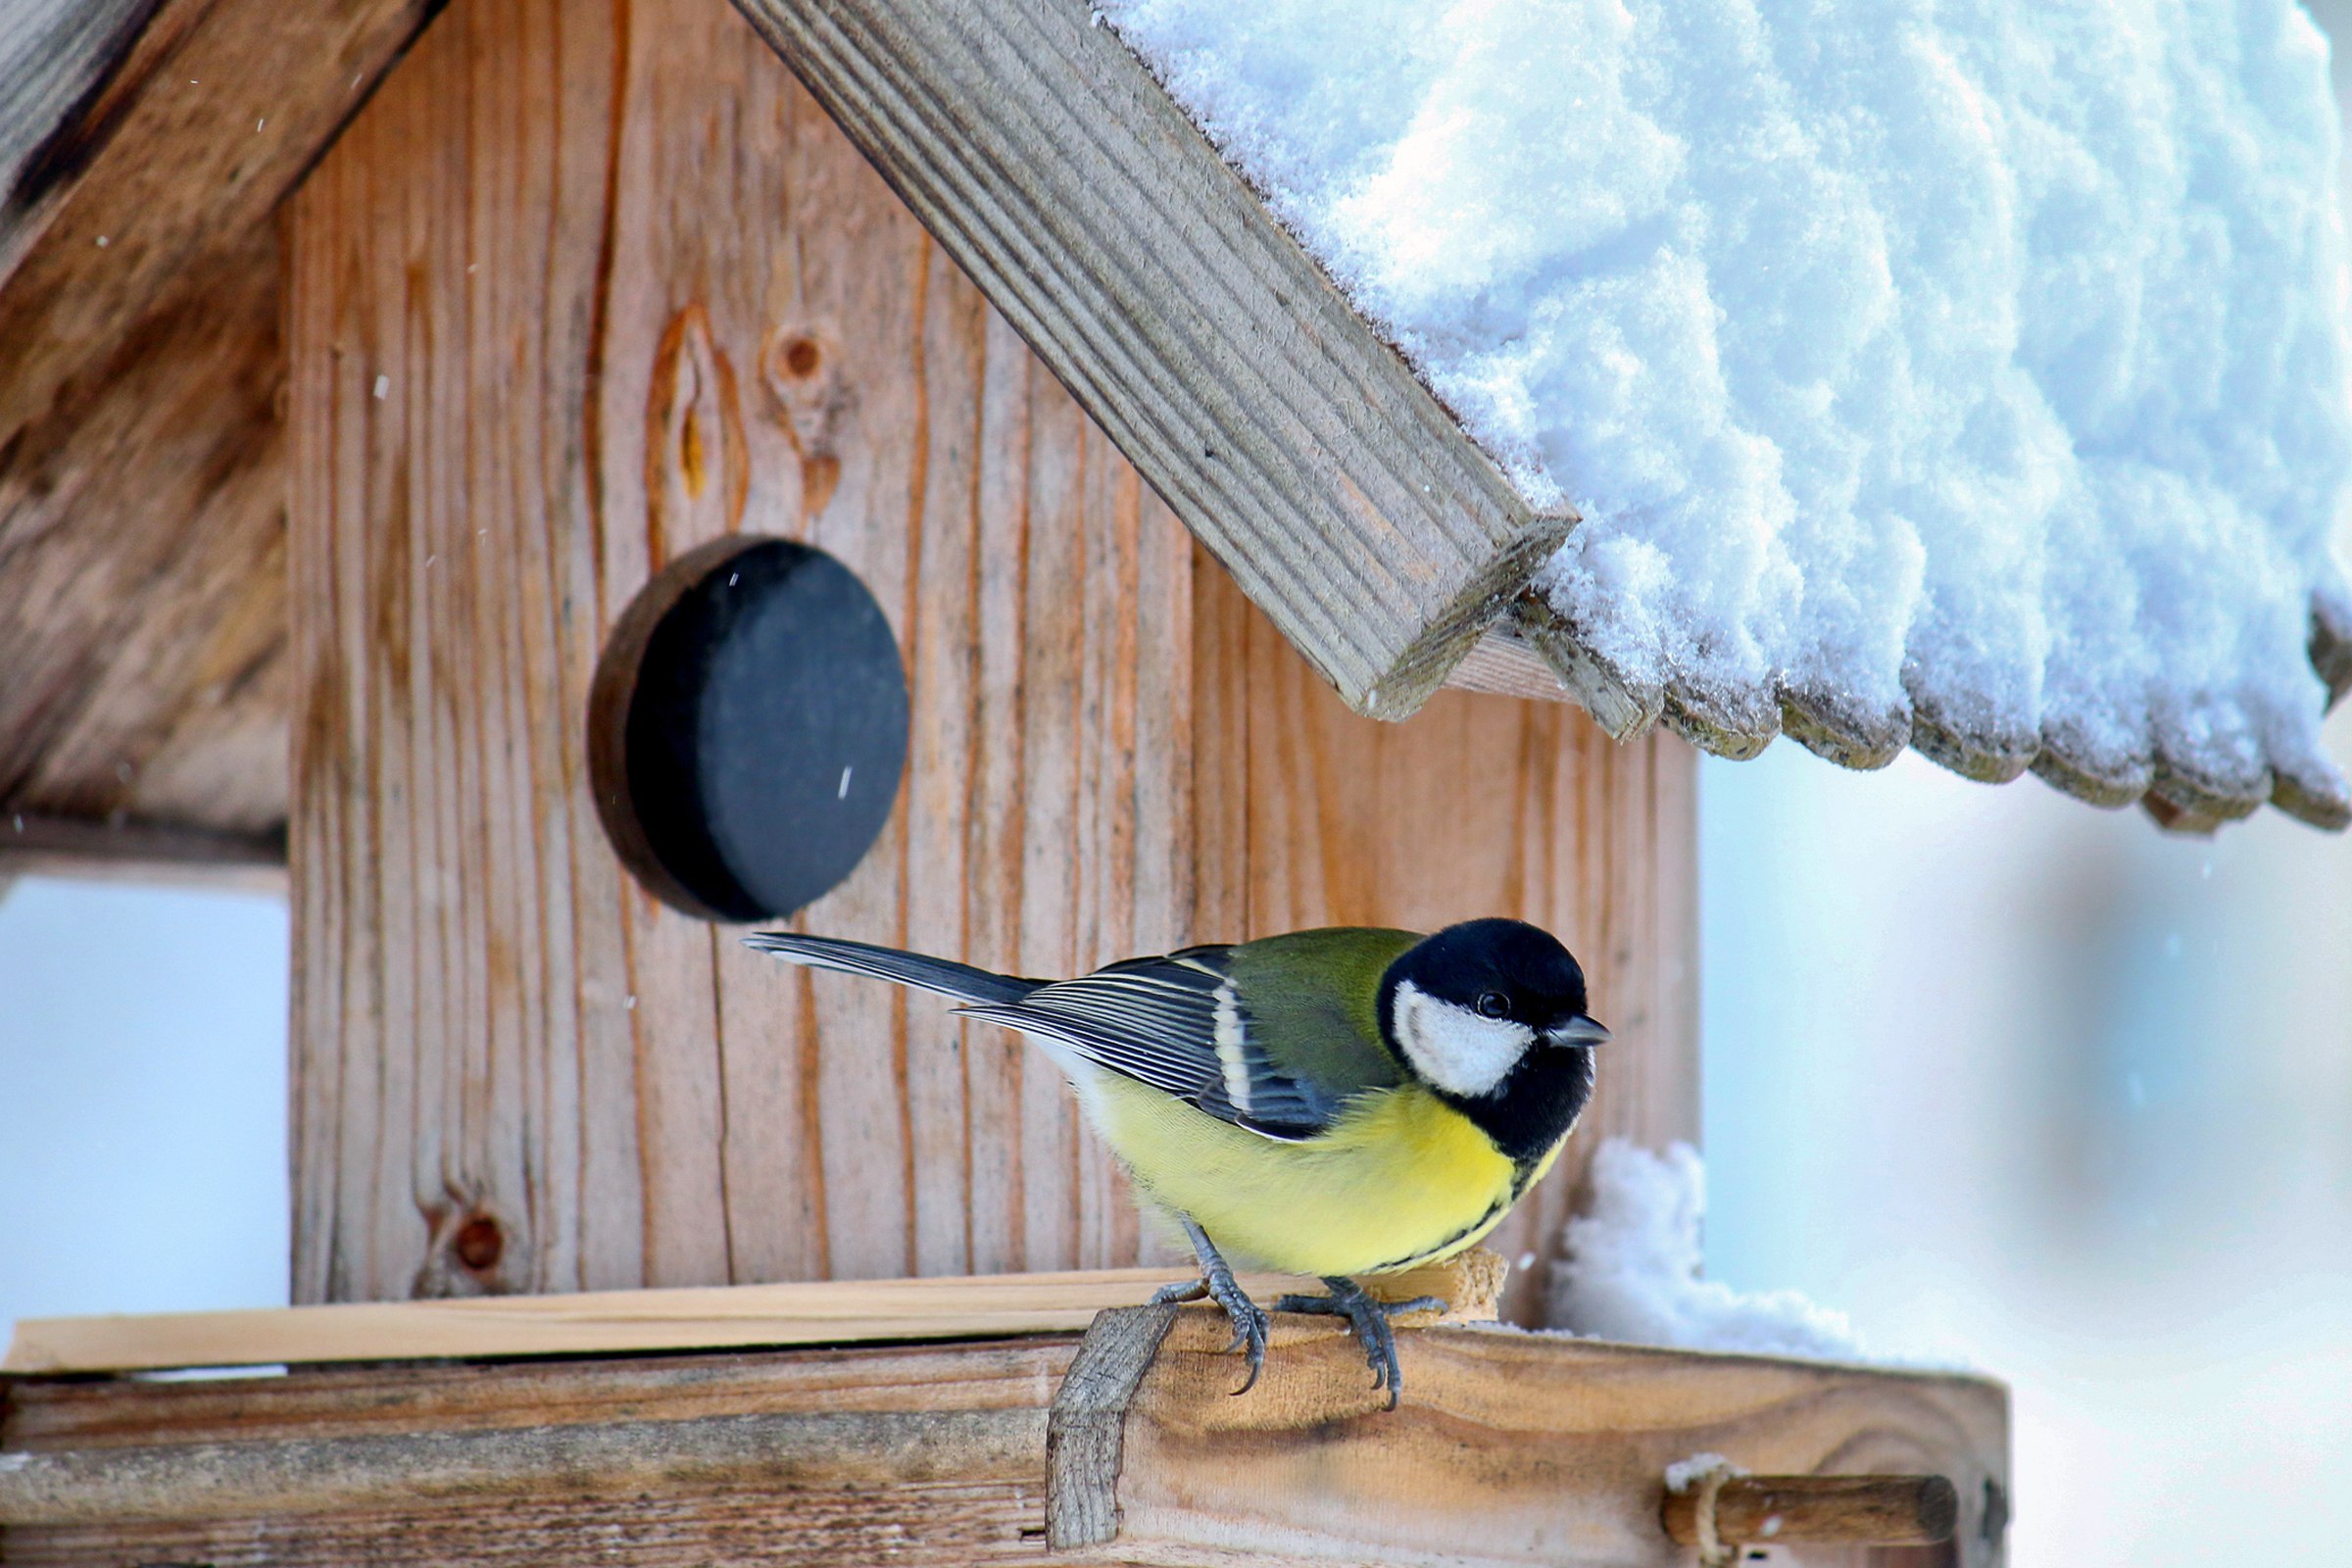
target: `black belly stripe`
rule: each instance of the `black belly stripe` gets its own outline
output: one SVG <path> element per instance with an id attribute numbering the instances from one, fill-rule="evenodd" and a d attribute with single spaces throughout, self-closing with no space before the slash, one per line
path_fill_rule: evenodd
<path id="1" fill-rule="evenodd" d="M 1435 1245 L 1415 1251 L 1402 1257 L 1378 1264 L 1364 1272 L 1379 1273 L 1399 1270 L 1442 1252 L 1494 1222 L 1517 1200 L 1519 1184 L 1515 1184 L 1514 1189 L 1508 1197 L 1495 1200 L 1478 1220 L 1458 1230 Z"/>
<path id="2" fill-rule="evenodd" d="M 1535 1159 L 1515 1161 L 1510 1188 L 1506 1196 L 1495 1200 L 1478 1220 L 1453 1233 L 1434 1246 L 1378 1265 L 1366 1272 L 1386 1272 L 1404 1268 L 1443 1251 L 1496 1220 L 1523 1197 L 1544 1159 L 1558 1148 L 1556 1144 Z"/>

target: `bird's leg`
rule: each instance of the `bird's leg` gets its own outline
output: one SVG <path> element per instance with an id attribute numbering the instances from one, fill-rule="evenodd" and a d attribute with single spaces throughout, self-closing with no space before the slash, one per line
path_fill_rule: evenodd
<path id="1" fill-rule="evenodd" d="M 1440 1298 L 1424 1297 L 1401 1302 L 1384 1303 L 1377 1300 L 1358 1283 L 1345 1276 L 1324 1276 L 1330 1295 L 1319 1297 L 1286 1295 L 1277 1301 L 1275 1311 L 1345 1316 L 1363 1349 L 1374 1374 L 1374 1389 L 1386 1387 L 1389 1392 L 1388 1409 L 1396 1409 L 1400 1394 L 1400 1370 L 1391 1318 L 1394 1314 L 1421 1310 L 1446 1310 L 1447 1303 Z"/>
<path id="2" fill-rule="evenodd" d="M 1167 1286 L 1154 1293 L 1153 1303 L 1192 1301 L 1207 1296 L 1225 1311 L 1236 1332 L 1227 1350 L 1246 1349 L 1250 1375 L 1235 1394 L 1246 1394 L 1257 1381 L 1264 1362 L 1269 1333 L 1269 1316 L 1242 1291 L 1229 1265 L 1203 1231 L 1190 1216 L 1179 1214 L 1179 1220 L 1196 1252 L 1202 1271 L 1200 1280 Z"/>

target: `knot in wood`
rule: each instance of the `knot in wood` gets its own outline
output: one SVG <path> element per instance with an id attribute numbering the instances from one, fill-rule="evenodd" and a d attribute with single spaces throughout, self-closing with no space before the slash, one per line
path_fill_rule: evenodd
<path id="1" fill-rule="evenodd" d="M 452 1249 L 460 1262 L 469 1270 L 480 1273 L 495 1269 L 503 1254 L 505 1241 L 503 1229 L 493 1216 L 477 1213 L 467 1218 L 453 1236 Z"/>

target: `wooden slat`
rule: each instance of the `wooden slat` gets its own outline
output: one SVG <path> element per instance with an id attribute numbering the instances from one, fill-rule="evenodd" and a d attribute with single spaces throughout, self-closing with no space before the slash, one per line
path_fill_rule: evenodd
<path id="1" fill-rule="evenodd" d="M 1401 1339 L 1404 1392 L 1400 1410 L 1385 1414 L 1354 1345 L 1281 1319 L 1264 1381 L 1249 1397 L 1226 1398 L 1232 1372 L 1213 1322 L 1191 1313 L 1179 1319 L 1139 1394 L 1124 1434 L 1117 1541 L 1093 1552 L 1094 1560 L 1152 1563 L 1336 1561 L 1687 1567 L 1691 1558 L 1661 1528 L 1665 1467 L 1699 1452 L 1716 1452 L 1748 1469 L 1785 1474 L 1935 1474 L 1952 1481 L 1960 1500 L 1955 1568 L 1991 1568 L 2000 1561 L 2009 1483 L 2007 1393 L 1989 1380 L 1669 1350 L 1465 1329 L 1436 1329 Z M 1804 1563 L 1839 1560 L 1807 1550 Z"/>
<path id="2" fill-rule="evenodd" d="M 1048 1428 L 1088 1396 L 1118 1429 L 1104 1544 L 1053 1560 L 1188 1564 L 1319 1560 L 1688 1568 L 1660 1520 L 1665 1466 L 1704 1449 L 1786 1476 L 1932 1473 L 1954 1483 L 1958 1568 L 1996 1562 L 2008 1481 L 2004 1393 L 1983 1380 L 1662 1350 L 1467 1329 L 1405 1330 L 1402 1407 L 1384 1412 L 1356 1347 L 1326 1320 L 1281 1317 L 1262 1383 L 1240 1399 L 1221 1319 L 1195 1306 L 1182 1311 L 1149 1369 L 1094 1391 L 1063 1384 L 1080 1348 L 1074 1339 L 656 1358 L 297 1370 L 281 1378 L 199 1383 L 18 1379 L 0 1418 L 0 1520 L 11 1563 L 472 1563 L 593 1559 L 612 1563 L 1048 1560 Z"/>
<path id="3" fill-rule="evenodd" d="M 438 1367 L 309 1370 L 274 1379 L 191 1383 L 16 1382 L 0 1427 L 0 1459 L 26 1467 L 0 1479 L 0 1541 L 12 1565 L 143 1562 L 438 1564 L 594 1561 L 652 1565 L 731 1563 L 956 1565 L 1010 1557 L 1037 1561 L 1042 1536 L 1045 1410 L 1076 1346 L 1074 1336 L 987 1345 Z M 11 1524 L 11 1480 L 22 1496 L 67 1468 L 113 1491 L 107 1519 L 80 1525 Z M 220 1499 L 228 1488 L 251 1495 L 275 1481 L 278 1494 L 246 1517 L 140 1519 L 124 1503 L 171 1510 L 170 1490 Z M 429 1476 L 460 1489 L 496 1488 L 432 1502 L 398 1489 Z M 953 1450 L 967 1474 L 927 1478 L 917 1466 Z M 347 1489 L 344 1495 L 288 1496 L 303 1487 Z M 147 1481 L 143 1498 L 126 1494 L 130 1478 Z"/>
<path id="4" fill-rule="evenodd" d="M 1573 518 L 1536 516 L 1387 344 L 1377 337 L 1084 0 L 1003 6 L 983 0 L 737 0 L 756 24 L 1059 378 L 1308 659 L 1357 710 L 1391 718 L 1412 713 L 1561 540 Z"/>
<path id="5" fill-rule="evenodd" d="M 283 389 L 275 239 L 265 224 L 197 277 L 198 290 L 152 314 L 128 342 L 65 383 L 41 416 L 0 444 L 0 812 L 77 820 L 95 830 L 113 821 L 187 831 L 191 849 L 213 835 L 252 841 L 275 835 L 285 818 L 288 692 L 285 679 L 283 447 L 276 404 Z"/>
<path id="6" fill-rule="evenodd" d="M 50 159 L 59 131 L 87 100 L 95 96 L 130 48 L 153 10 L 152 0 L 14 0 L 7 32 L 0 35 L 0 281 L 4 281 L 39 225 L 22 188 L 42 183 L 39 166 Z"/>
<path id="7" fill-rule="evenodd" d="M 21 1320 L 0 1372 L 27 1375 L 173 1368 L 601 1353 L 917 1339 L 976 1338 L 1081 1331 L 1101 1310 L 1144 1301 L 1177 1270 L 1138 1268 L 963 1278 L 851 1281 L 328 1305 L 275 1309 Z M 1382 1298 L 1401 1301 L 1432 1294 L 1448 1301 L 1447 1321 L 1494 1320 L 1503 1274 L 1500 1258 L 1476 1250 L 1461 1260 L 1408 1271 L 1374 1282 Z M 1244 1284 L 1255 1298 L 1270 1302 L 1286 1292 L 1320 1287 L 1280 1275 L 1249 1275 Z"/>
<path id="8" fill-rule="evenodd" d="M 1045 1438 L 1045 1415 L 1036 1411 L 926 1412 L 917 1413 L 760 1414 L 406 1437 L 293 1440 L 268 1446 L 225 1445 L 186 1449 L 113 1450 L 84 1455 L 24 1456 L 0 1483 L 0 1519 L 21 1526 L 106 1526 L 137 1521 L 186 1522 L 260 1516 L 426 1510 L 437 1504 L 482 1505 L 578 1488 L 589 1479 L 601 1490 L 643 1493 L 654 1489 L 874 1490 L 952 1481 L 967 1485 L 1025 1478 Z"/>
<path id="9" fill-rule="evenodd" d="M 437 6 L 437 0 L 327 0 L 292 7 L 265 0 L 112 0 L 56 28 L 43 52 L 4 85 L 16 96 L 0 112 L 26 144 L 0 191 L 0 341 L 11 349 L 0 377 L 0 447 L 44 413 L 65 381 L 111 358 L 166 296 L 200 297 L 215 264 L 249 244 L 270 214 Z"/>
<path id="10" fill-rule="evenodd" d="M 283 893 L 286 885 L 283 841 L 268 836 L 240 836 L 133 823 L 107 823 L 0 810 L 0 893 L 10 877 L 27 875 L 120 878 L 143 881 L 182 881 L 205 886 L 249 888 L 255 891 Z"/>

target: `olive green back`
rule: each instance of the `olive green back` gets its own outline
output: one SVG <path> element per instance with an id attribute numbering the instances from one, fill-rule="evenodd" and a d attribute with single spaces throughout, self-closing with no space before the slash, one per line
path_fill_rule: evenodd
<path id="1" fill-rule="evenodd" d="M 1258 1026 L 1252 1031 L 1279 1069 L 1340 1096 L 1361 1088 L 1395 1086 L 1407 1081 L 1404 1068 L 1385 1042 L 1376 1011 L 1379 983 L 1391 962 L 1421 939 L 1416 933 L 1379 928 L 1335 927 L 1293 932 L 1234 947 L 1229 957 L 1236 986 Z"/>

